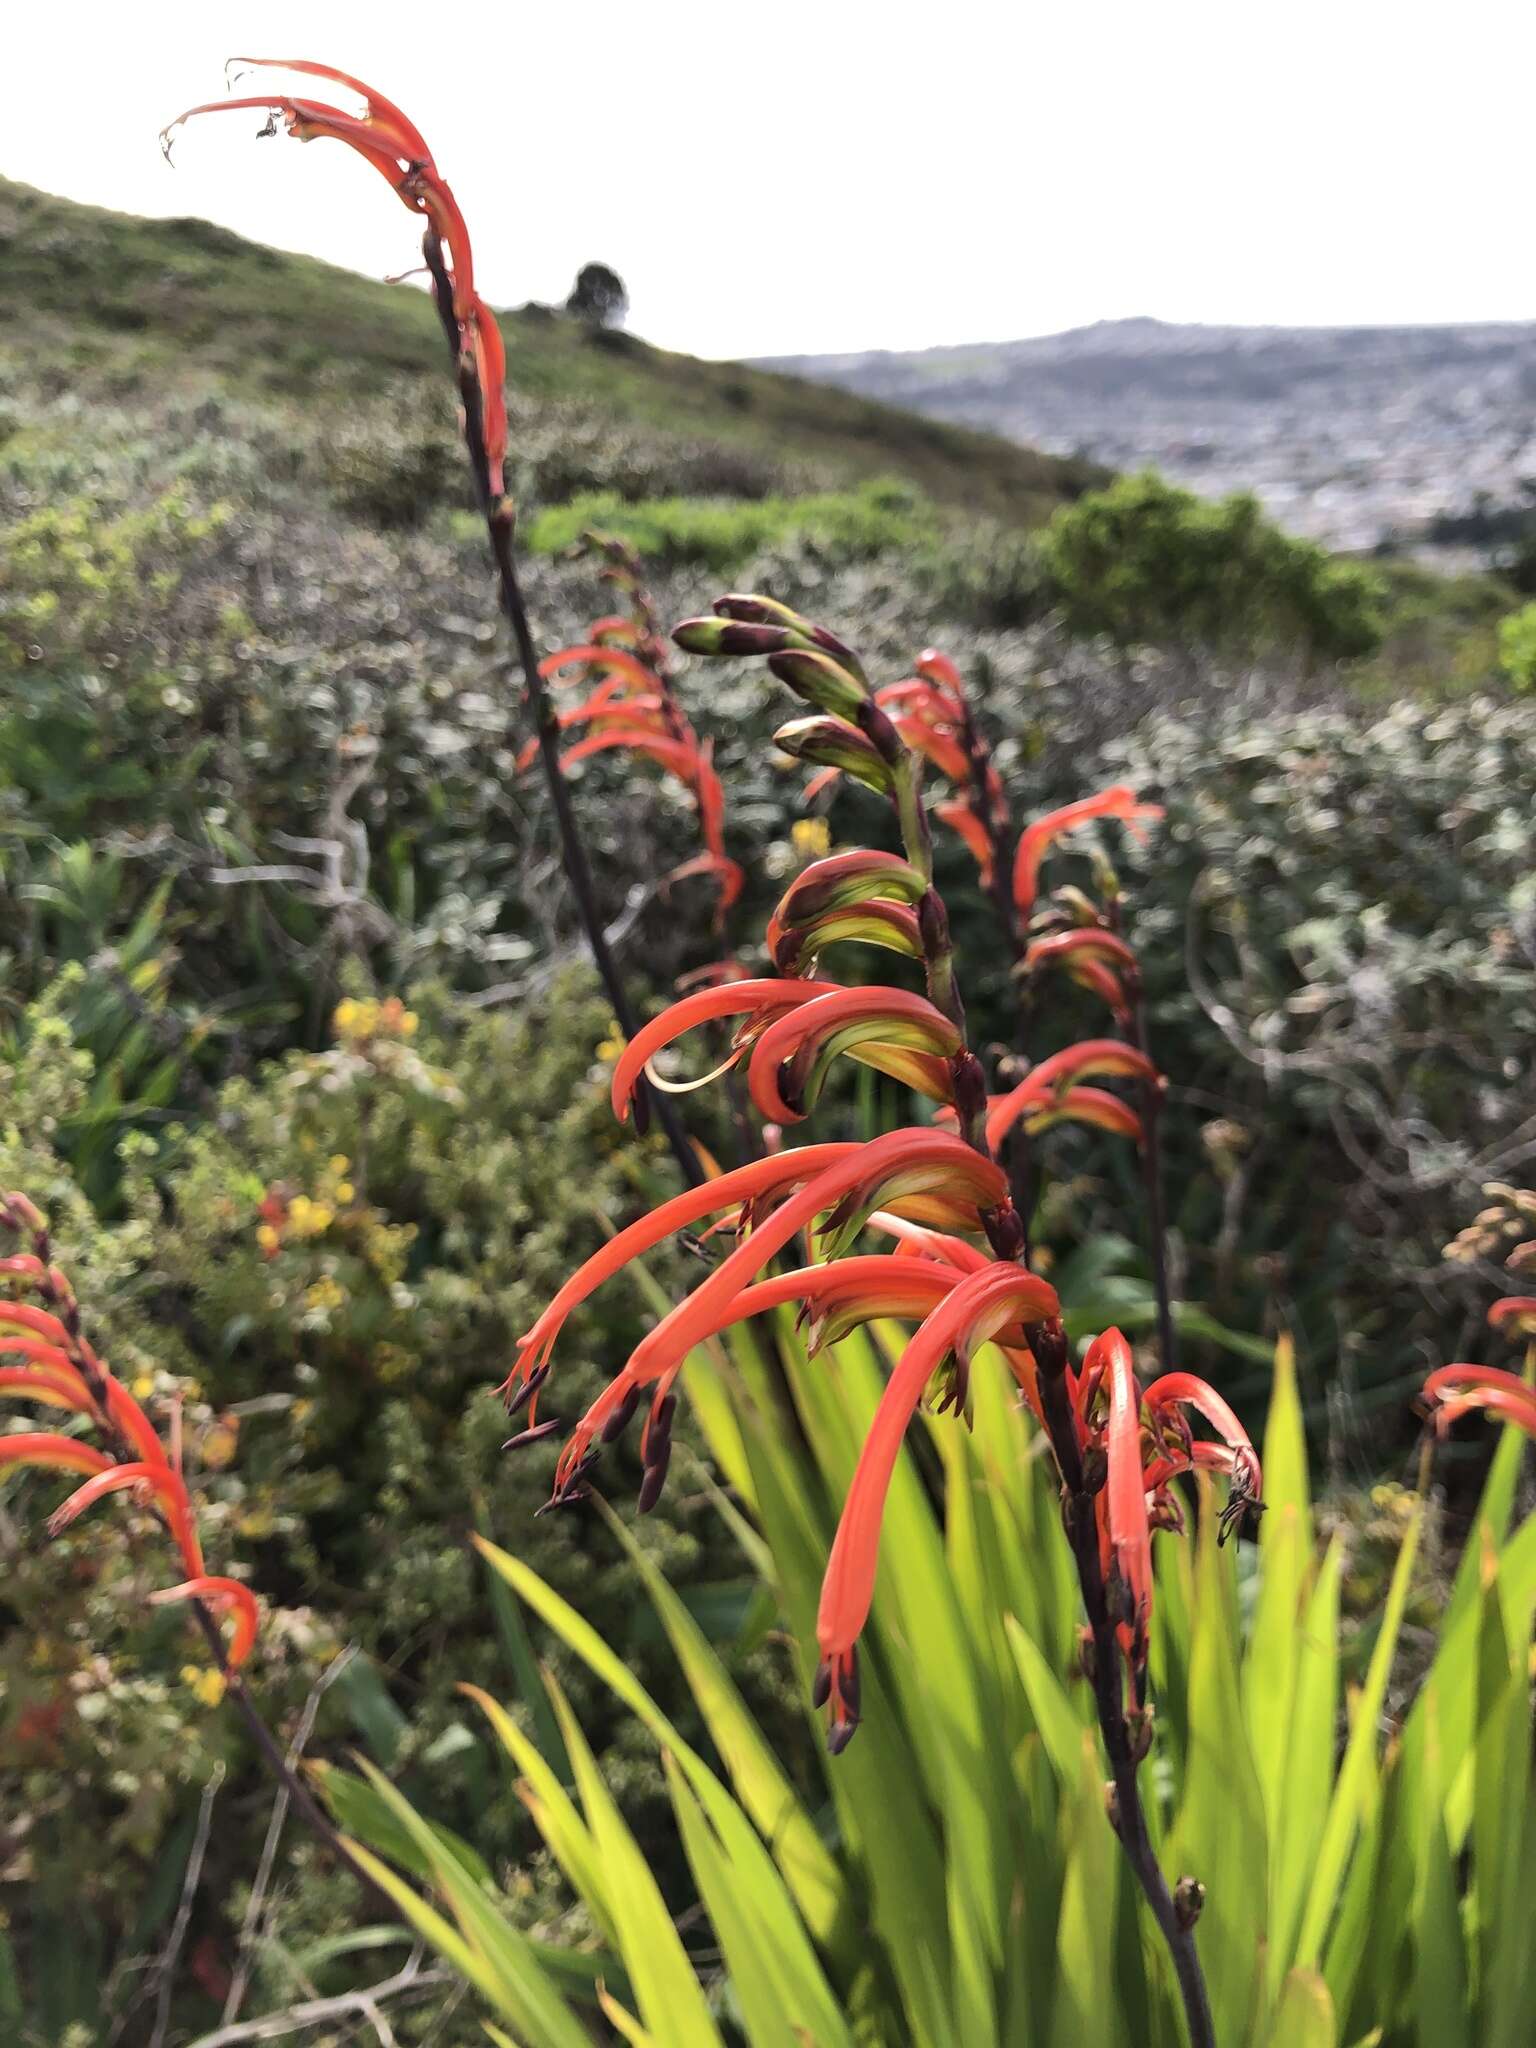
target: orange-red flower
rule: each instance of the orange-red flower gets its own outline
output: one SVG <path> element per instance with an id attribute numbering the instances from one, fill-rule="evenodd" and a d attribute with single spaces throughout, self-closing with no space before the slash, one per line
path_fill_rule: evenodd
<path id="1" fill-rule="evenodd" d="M 1033 909 L 1038 889 L 1039 871 L 1048 852 L 1057 839 L 1078 826 L 1102 818 L 1116 818 L 1134 832 L 1141 833 L 1147 824 L 1163 816 L 1161 807 L 1140 803 L 1130 785 L 1117 785 L 1056 810 L 1035 821 L 1021 834 L 1015 856 L 1013 883 L 1016 906 L 1021 916 L 1027 918 Z"/>
<path id="2" fill-rule="evenodd" d="M 1459 1416 L 1481 1408 L 1517 1425 L 1536 1440 L 1536 1391 L 1521 1376 L 1497 1368 L 1470 1364 L 1452 1364 L 1430 1373 L 1421 1394 L 1440 1434 Z"/>
<path id="3" fill-rule="evenodd" d="M 247 1654 L 255 1635 L 256 1611 L 250 1594 L 230 1581 L 207 1581 L 193 1505 L 178 1460 L 168 1455 L 148 1416 L 80 1333 L 74 1295 L 65 1276 L 35 1252 L 0 1259 L 0 1272 L 33 1289 L 49 1306 L 0 1298 L 0 1358 L 21 1358 L 25 1365 L 0 1365 L 0 1393 L 85 1416 L 108 1435 L 117 1456 L 63 1434 L 27 1431 L 0 1435 L 0 1467 L 27 1466 L 72 1472 L 84 1480 L 49 1516 L 48 1533 L 58 1535 L 86 1510 L 111 1494 L 130 1491 L 154 1506 L 174 1541 L 190 1579 L 177 1596 L 213 1589 L 215 1603 L 237 1608 L 234 1663 Z M 30 1233 L 41 1252 L 47 1243 L 47 1227 L 36 1207 L 17 1194 L 0 1194 L 0 1227 Z"/>
<path id="4" fill-rule="evenodd" d="M 392 102 L 351 75 L 313 61 L 246 58 L 234 61 L 258 70 L 284 70 L 325 79 L 360 95 L 367 109 L 361 118 L 324 102 L 278 94 L 245 96 L 190 107 L 168 124 L 160 138 L 168 156 L 172 132 L 199 114 L 245 109 L 265 110 L 272 125 L 280 118 L 289 134 L 302 141 L 324 138 L 342 141 L 382 176 L 407 208 L 425 217 L 436 240 L 446 246 L 460 349 L 474 360 L 482 410 L 482 427 L 493 497 L 502 497 L 507 436 L 504 345 L 494 316 L 475 290 L 472 248 L 462 213 L 419 131 Z"/>
<path id="5" fill-rule="evenodd" d="M 816 1628 L 822 1660 L 814 1697 L 830 1707 L 829 1747 L 837 1754 L 851 1738 L 859 1722 L 856 1646 L 873 1600 L 883 1508 L 906 1428 L 931 1379 L 952 1356 L 957 1383 L 948 1391 L 956 1406 L 964 1406 L 964 1385 L 973 1351 L 1011 1324 L 1037 1324 L 1060 1314 L 1056 1294 L 1047 1283 L 1014 1264 L 995 1263 L 959 1279 L 910 1339 L 879 1401 L 843 1509 L 824 1579 Z"/>
<path id="6" fill-rule="evenodd" d="M 670 871 L 668 883 L 697 874 L 712 876 L 719 890 L 716 912 L 717 930 L 745 883 L 741 868 L 724 850 L 724 791 L 713 765 L 712 743 L 700 740 L 680 706 L 661 663 L 662 645 L 634 622 L 611 616 L 592 623 L 585 643 L 555 651 L 540 663 L 540 675 L 553 682 L 567 669 L 578 668 L 584 679 L 594 671 L 602 678 L 586 701 L 559 714 L 561 731 L 586 726 L 588 735 L 562 753 L 561 767 L 568 767 L 599 752 L 619 748 L 655 762 L 684 785 L 693 798 L 705 851 Z M 519 772 L 529 767 L 540 746 L 536 737 L 527 742 L 518 757 Z M 626 628 L 634 647 L 611 644 L 615 628 Z"/>

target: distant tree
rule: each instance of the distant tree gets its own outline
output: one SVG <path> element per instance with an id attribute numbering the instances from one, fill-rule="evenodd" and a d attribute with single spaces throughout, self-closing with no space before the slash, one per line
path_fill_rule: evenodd
<path id="1" fill-rule="evenodd" d="M 1207 650 L 1238 657 L 1287 646 L 1324 660 L 1371 654 L 1381 641 L 1380 584 L 1370 572 L 1334 558 L 1314 543 L 1287 535 L 1264 516 L 1256 498 L 1242 493 L 1212 503 L 1146 473 L 1119 478 L 1105 490 L 1089 493 L 1056 515 L 1043 539 L 1046 571 L 1069 629 L 1087 636 L 1106 636 L 1119 646 L 1148 645 Z"/>
<path id="2" fill-rule="evenodd" d="M 567 312 L 596 327 L 621 327 L 627 314 L 629 301 L 624 281 L 614 270 L 602 263 L 587 263 L 579 270 L 566 303 Z"/>

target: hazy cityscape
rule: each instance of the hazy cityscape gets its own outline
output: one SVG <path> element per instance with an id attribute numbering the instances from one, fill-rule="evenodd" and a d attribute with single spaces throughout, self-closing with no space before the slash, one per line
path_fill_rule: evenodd
<path id="1" fill-rule="evenodd" d="M 1102 323 L 1032 340 L 912 352 L 778 358 L 773 365 L 947 419 L 987 427 L 1056 453 L 1084 453 L 1118 470 L 1152 465 L 1176 481 L 1210 496 L 1250 488 L 1286 527 L 1350 551 L 1397 540 L 1418 552 L 1463 553 L 1434 523 L 1478 510 L 1522 506 L 1536 490 L 1536 323 L 1410 327 L 1312 328 L 1193 326 L 1142 318 Z"/>

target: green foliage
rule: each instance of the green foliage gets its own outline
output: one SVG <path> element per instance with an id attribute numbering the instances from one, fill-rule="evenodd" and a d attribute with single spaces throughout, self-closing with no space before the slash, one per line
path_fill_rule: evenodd
<path id="1" fill-rule="evenodd" d="M 582 494 L 568 504 L 541 512 L 529 525 L 526 541 L 535 552 L 559 555 L 574 545 L 587 528 L 597 526 L 624 539 L 645 558 L 727 573 L 764 549 L 800 542 L 832 565 L 855 562 L 924 544 L 936 532 L 934 511 L 899 482 L 873 481 L 851 491 L 793 497 L 772 496 L 752 502 L 657 497 L 633 505 L 611 492 Z"/>
<path id="2" fill-rule="evenodd" d="M 1536 687 L 1536 602 L 1525 606 L 1502 621 L 1499 628 L 1499 653 L 1502 670 L 1518 691 L 1527 692 Z"/>
<path id="3" fill-rule="evenodd" d="M 1291 645 L 1320 660 L 1352 659 L 1375 651 L 1382 633 L 1379 587 L 1368 572 L 1343 564 L 1315 544 L 1289 537 L 1264 517 L 1255 498 L 1239 493 L 1213 504 L 1147 473 L 1122 478 L 1057 513 L 1043 539 L 1044 558 L 1067 624 L 1072 631 L 1107 637 L 1118 646 L 1151 645 L 1197 647 L 1238 656 Z"/>
<path id="4" fill-rule="evenodd" d="M 978 2041 L 1177 2043 L 1183 2038 L 1167 1961 L 1122 1868 L 1105 1815 L 1089 1686 L 1070 1674 L 1076 1590 L 1051 1478 L 999 1359 L 977 1361 L 975 1433 L 932 1419 L 895 1475 L 864 1667 L 864 1721 L 852 1748 L 832 1761 L 807 1742 L 786 1770 L 732 1679 L 653 1564 L 633 1557 L 711 1737 L 709 1751 L 688 1740 L 583 1616 L 514 1553 L 490 1550 L 490 1562 L 536 1618 L 635 1714 L 655 1748 L 704 1917 L 685 1934 L 661 1907 L 553 1677 L 549 1686 L 575 1766 L 575 1798 L 523 1726 L 480 1698 L 546 1844 L 592 1916 L 586 1959 L 605 1992 L 571 1996 L 497 1885 L 487 1885 L 382 1782 L 326 1781 L 337 1812 L 405 1874 L 374 1868 L 421 1933 L 471 1981 L 487 2008 L 527 2032 L 531 2000 L 565 2000 L 573 2017 L 597 2003 L 627 2040 L 943 2044 Z M 1340 1538 L 1317 1547 L 1294 1374 L 1282 1345 L 1264 1450 L 1269 1508 L 1258 1544 L 1219 1550 L 1208 1488 L 1194 1537 L 1158 1537 L 1152 1666 L 1159 1735 L 1142 1777 L 1165 1870 L 1200 1872 L 1207 1893 L 1197 1935 L 1221 2041 L 1230 2048 L 1335 2048 L 1368 2038 L 1398 2048 L 1455 2039 L 1518 2048 L 1535 1985 L 1520 1927 L 1536 1850 L 1536 1787 L 1529 1747 L 1526 1652 L 1536 1594 L 1536 1521 L 1505 1534 L 1519 1438 L 1503 1445 L 1424 1679 L 1411 1701 L 1393 1683 L 1405 1606 L 1416 1572 L 1424 1504 L 1415 1502 L 1372 1638 L 1339 1625 Z M 895 1351 L 888 1334 L 845 1342 L 813 1364 L 785 1322 L 775 1334 L 796 1425 L 786 1429 L 767 1356 L 748 1336 L 686 1368 L 718 1461 L 762 1532 L 768 1581 L 804 1696 L 816 1661 L 813 1619 L 830 1518 Z M 1341 1752 L 1334 1733 L 1346 1687 L 1360 1687 Z M 531 2038 L 565 2039 L 553 2012 Z M 942 1473 L 937 1499 L 919 1474 Z"/>

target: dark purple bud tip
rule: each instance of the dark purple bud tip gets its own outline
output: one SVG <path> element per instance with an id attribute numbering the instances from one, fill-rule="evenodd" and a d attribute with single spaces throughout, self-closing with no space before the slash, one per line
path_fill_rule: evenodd
<path id="1" fill-rule="evenodd" d="M 511 1393 L 506 1404 L 508 1416 L 514 1416 L 520 1412 L 549 1377 L 550 1365 L 546 1363 L 535 1368 L 524 1382 Z"/>
<path id="2" fill-rule="evenodd" d="M 640 1389 L 636 1386 L 629 1391 L 604 1424 L 601 1433 L 602 1444 L 611 1445 L 621 1437 L 633 1418 L 640 1401 Z"/>
<path id="3" fill-rule="evenodd" d="M 550 1512 L 573 1506 L 585 1500 L 588 1496 L 588 1489 L 582 1486 L 569 1486 L 556 1494 L 535 1511 L 535 1518 L 539 1518 Z"/>
<path id="4" fill-rule="evenodd" d="M 859 1718 L 861 1706 L 861 1686 L 857 1648 L 848 1651 L 845 1665 L 839 1679 L 839 1691 L 845 1712 L 856 1722 Z"/>
<path id="5" fill-rule="evenodd" d="M 737 622 L 755 624 L 770 624 L 805 630 L 807 622 L 789 607 L 769 598 L 755 594 L 730 593 L 714 601 L 712 609 L 719 617 Z"/>
<path id="6" fill-rule="evenodd" d="M 502 1446 L 503 1451 L 528 1447 L 561 1432 L 566 1427 L 562 1418 L 554 1417 L 536 1425 L 507 1440 Z"/>
<path id="7" fill-rule="evenodd" d="M 850 1717 L 835 1721 L 828 1730 L 827 1743 L 828 1754 L 835 1757 L 841 1754 L 852 1740 L 859 1726 L 858 1718 Z"/>
<path id="8" fill-rule="evenodd" d="M 828 1660 L 823 1659 L 819 1662 L 813 1681 L 811 1696 L 812 1706 L 817 1709 L 824 1707 L 830 1697 L 831 1685 L 831 1667 Z"/>
<path id="9" fill-rule="evenodd" d="M 641 1514 L 648 1514 L 655 1508 L 663 1491 L 667 1474 L 667 1465 L 665 1461 L 645 1469 L 637 1497 L 637 1511 Z"/>

